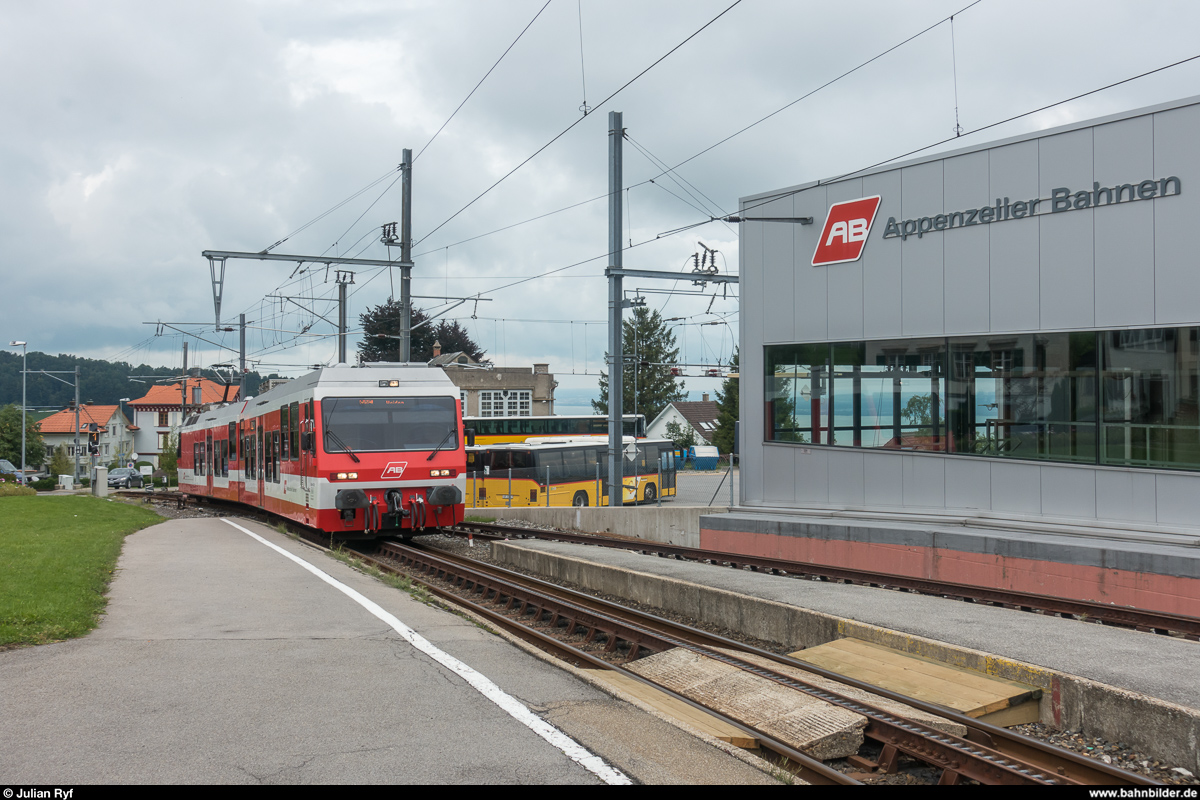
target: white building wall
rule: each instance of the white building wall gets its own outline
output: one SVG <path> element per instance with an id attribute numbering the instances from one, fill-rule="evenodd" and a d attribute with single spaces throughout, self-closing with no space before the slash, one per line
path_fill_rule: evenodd
<path id="1" fill-rule="evenodd" d="M 928 336 L 1200 325 L 1200 108 L 1194 98 L 916 161 L 841 181 L 795 187 L 742 199 L 742 216 L 813 216 L 813 225 L 742 222 L 740 236 L 743 454 L 742 505 L 758 507 L 928 511 L 1200 527 L 1200 473 L 1096 466 L 765 442 L 763 345 Z M 1178 175 L 1184 187 L 1180 195 L 943 231 L 904 241 L 882 238 L 888 218 L 907 219 L 978 207 L 1000 198 L 1045 200 L 1057 186 L 1076 191 Z M 883 198 L 861 260 L 822 268 L 810 264 L 830 204 L 873 194 Z"/>

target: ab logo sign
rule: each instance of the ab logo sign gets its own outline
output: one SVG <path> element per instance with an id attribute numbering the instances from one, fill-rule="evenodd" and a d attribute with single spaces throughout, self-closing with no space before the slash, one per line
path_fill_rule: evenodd
<path id="1" fill-rule="evenodd" d="M 407 462 L 390 462 L 384 469 L 380 478 L 401 478 L 407 466 Z"/>
<path id="2" fill-rule="evenodd" d="M 830 208 L 812 262 L 812 266 L 822 266 L 855 261 L 860 258 L 880 202 L 880 195 L 833 204 Z"/>

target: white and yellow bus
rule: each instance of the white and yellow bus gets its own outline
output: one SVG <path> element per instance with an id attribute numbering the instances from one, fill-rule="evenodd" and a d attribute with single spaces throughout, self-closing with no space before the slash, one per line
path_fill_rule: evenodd
<path id="1" fill-rule="evenodd" d="M 608 503 L 607 441 L 601 437 L 581 437 L 564 440 L 541 441 L 473 447 L 467 449 L 467 506 L 481 508 L 555 506 L 602 506 Z M 636 457 L 622 456 L 624 504 L 653 503 L 660 497 L 673 497 L 676 490 L 676 461 L 672 443 L 668 440 L 653 440 L 624 437 L 625 448 L 636 447 Z"/>
<path id="2" fill-rule="evenodd" d="M 498 417 L 464 417 L 464 427 L 474 430 L 477 444 L 482 445 L 525 442 L 531 439 L 548 438 L 562 439 L 592 436 L 608 436 L 608 417 L 596 415 L 556 416 Z M 646 437 L 646 420 L 643 414 L 623 416 L 623 435 L 642 439 Z"/>

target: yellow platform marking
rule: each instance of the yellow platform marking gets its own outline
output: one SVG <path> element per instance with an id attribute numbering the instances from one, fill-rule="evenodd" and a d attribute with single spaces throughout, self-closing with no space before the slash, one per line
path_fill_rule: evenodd
<path id="1" fill-rule="evenodd" d="M 942 705 L 975 718 L 998 713 L 993 719 L 1018 720 L 995 723 L 1012 725 L 1036 720 L 1041 689 L 1030 685 L 986 675 L 956 666 L 951 666 L 868 642 L 845 638 L 791 654 L 794 658 L 816 666 L 921 700 Z"/>

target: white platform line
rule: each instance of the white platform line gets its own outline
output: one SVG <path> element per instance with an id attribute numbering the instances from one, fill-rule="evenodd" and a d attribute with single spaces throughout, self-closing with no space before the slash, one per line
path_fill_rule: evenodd
<path id="1" fill-rule="evenodd" d="M 610 785 L 631 785 L 630 779 L 544 720 L 534 714 L 519 701 L 506 693 L 485 676 L 459 660 L 441 650 L 375 603 L 313 565 L 247 529 L 227 519 L 222 520 L 291 560 L 354 600 L 379 619 L 387 624 L 417 649 L 460 676 L 481 694 L 574 761 Z"/>

